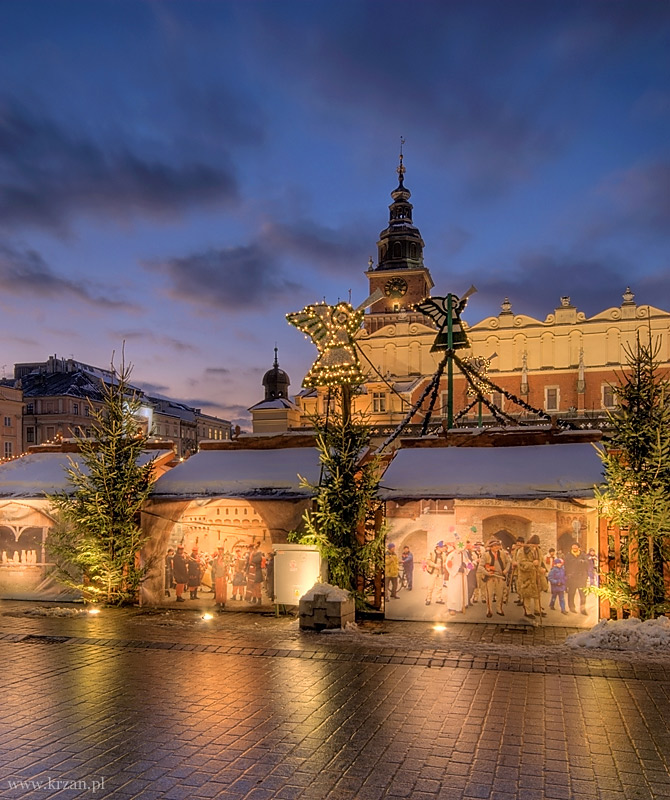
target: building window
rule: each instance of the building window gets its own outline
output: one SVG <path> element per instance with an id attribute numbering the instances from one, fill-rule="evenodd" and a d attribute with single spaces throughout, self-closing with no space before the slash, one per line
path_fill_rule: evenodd
<path id="1" fill-rule="evenodd" d="M 504 398 L 503 393 L 496 391 L 490 394 L 490 401 L 495 408 L 498 409 L 503 410 L 503 406 Z"/>
<path id="2" fill-rule="evenodd" d="M 35 428 L 33 427 L 27 427 L 26 430 L 26 442 L 29 443 L 34 443 L 35 441 Z"/>
<path id="3" fill-rule="evenodd" d="M 373 400 L 373 413 L 386 413 L 386 394 L 382 392 L 373 392 L 372 396 Z"/>
<path id="4" fill-rule="evenodd" d="M 75 402 L 74 404 L 73 402 L 73 415 L 79 415 L 79 403 Z"/>
<path id="5" fill-rule="evenodd" d="M 4 457 L 7 458 L 11 458 L 13 454 L 12 449 L 12 442 L 7 440 L 4 444 Z"/>
<path id="6" fill-rule="evenodd" d="M 558 411 L 559 409 L 560 396 L 558 387 L 545 387 L 545 411 Z"/>
<path id="7" fill-rule="evenodd" d="M 84 406 L 84 416 L 88 417 L 90 415 L 90 411 L 88 407 L 89 406 Z"/>
<path id="8" fill-rule="evenodd" d="M 11 427 L 12 423 L 11 417 L 9 416 L 5 416 L 4 419 L 4 426 L 7 427 Z"/>
<path id="9" fill-rule="evenodd" d="M 606 384 L 602 386 L 602 404 L 603 408 L 608 409 L 612 409 L 616 407 L 616 397 L 614 389 L 610 384 Z"/>
<path id="10" fill-rule="evenodd" d="M 34 404 L 32 403 L 27 403 L 26 406 L 26 414 L 34 414 Z"/>

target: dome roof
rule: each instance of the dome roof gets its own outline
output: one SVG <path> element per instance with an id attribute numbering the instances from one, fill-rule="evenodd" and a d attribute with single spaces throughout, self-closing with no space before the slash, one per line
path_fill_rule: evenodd
<path id="1" fill-rule="evenodd" d="M 277 356 L 277 347 L 275 347 L 275 357 L 273 367 L 265 373 L 262 382 L 265 392 L 265 401 L 288 397 L 288 389 L 290 385 L 290 379 L 287 373 L 279 368 Z"/>

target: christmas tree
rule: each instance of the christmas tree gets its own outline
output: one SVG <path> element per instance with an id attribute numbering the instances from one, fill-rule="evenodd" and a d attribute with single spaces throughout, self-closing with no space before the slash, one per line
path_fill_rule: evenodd
<path id="1" fill-rule="evenodd" d="M 57 524 L 49 536 L 47 546 L 56 563 L 60 579 L 65 585 L 78 590 L 86 601 L 120 604 L 133 600 L 150 565 L 140 564 L 139 553 L 146 539 L 139 526 L 140 511 L 153 486 L 153 460 L 143 464 L 139 463 L 148 435 L 139 425 L 137 415 L 141 403 L 128 383 L 131 369 L 123 364 L 118 373 L 112 364 L 113 381 L 102 384 L 103 406 L 97 410 L 89 401 L 89 413 L 92 419 L 92 438 L 77 438 L 83 465 L 71 460 L 66 470 L 71 486 L 70 491 L 63 491 L 49 497 L 57 516 Z"/>
<path id="2" fill-rule="evenodd" d="M 316 546 L 328 564 L 329 582 L 353 593 L 359 607 L 365 605 L 366 588 L 383 564 L 385 532 L 374 525 L 375 512 L 380 504 L 376 494 L 379 478 L 379 461 L 377 457 L 366 459 L 370 437 L 369 427 L 352 420 L 349 406 L 351 401 L 349 386 L 330 390 L 330 397 L 336 401 L 327 404 L 331 409 L 327 415 L 313 420 L 321 462 L 321 477 L 318 485 L 311 486 L 315 495 L 312 509 L 305 513 L 303 533 L 291 536 L 292 540 Z"/>
<path id="3" fill-rule="evenodd" d="M 627 368 L 615 390 L 618 409 L 610 415 L 613 428 L 611 438 L 603 456 L 606 484 L 598 498 L 601 512 L 623 530 L 620 565 L 603 576 L 598 592 L 614 606 L 645 619 L 654 618 L 670 610 L 664 572 L 670 562 L 670 385 L 665 377 L 660 375 L 657 359 L 658 345 L 651 342 L 643 343 L 638 335 L 635 347 L 627 351 Z"/>

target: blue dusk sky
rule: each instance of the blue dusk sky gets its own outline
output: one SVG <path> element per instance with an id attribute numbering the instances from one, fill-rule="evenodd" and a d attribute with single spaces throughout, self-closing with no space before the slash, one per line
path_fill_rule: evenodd
<path id="1" fill-rule="evenodd" d="M 316 300 L 361 302 L 369 293 L 364 271 L 387 221 L 402 135 L 407 179 L 436 294 L 461 293 L 473 282 L 478 288 L 465 313 L 470 324 L 496 312 L 507 295 L 515 311 L 544 319 L 566 294 L 588 316 L 617 304 L 629 284 L 638 301 L 670 310 L 670 4 L 659 0 L 461 1 L 323 0 L 283 1 L 6 0 L 0 4 L 0 313 L 3 371 L 9 378 L 14 362 L 69 356 L 104 368 L 123 345 L 135 382 L 150 392 L 165 395 L 236 422 L 247 420 L 246 409 L 262 398 L 261 376 L 272 364 L 275 343 L 295 394 L 316 352 L 284 316 Z"/>

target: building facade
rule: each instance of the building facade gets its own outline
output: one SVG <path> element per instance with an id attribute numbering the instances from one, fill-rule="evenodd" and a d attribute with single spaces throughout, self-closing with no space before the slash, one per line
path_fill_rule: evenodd
<path id="1" fill-rule="evenodd" d="M 15 364 L 15 390 L 23 395 L 22 419 L 18 423 L 22 436 L 22 450 L 63 438 L 81 437 L 91 437 L 95 412 L 101 409 L 104 403 L 103 384 L 114 380 L 113 371 L 101 369 L 72 359 L 61 359 L 53 355 L 46 362 Z M 168 399 L 150 397 L 137 387 L 131 387 L 140 401 L 138 423 L 155 439 L 174 443 L 177 458 L 187 458 L 197 451 L 200 441 L 213 439 L 222 440 L 231 438 L 231 425 L 229 421 L 204 414 L 200 410 Z"/>
<path id="2" fill-rule="evenodd" d="M 0 459 L 8 459 L 19 455 L 23 450 L 22 411 L 22 389 L 14 387 L 10 381 L 1 381 L 0 386 Z"/>

